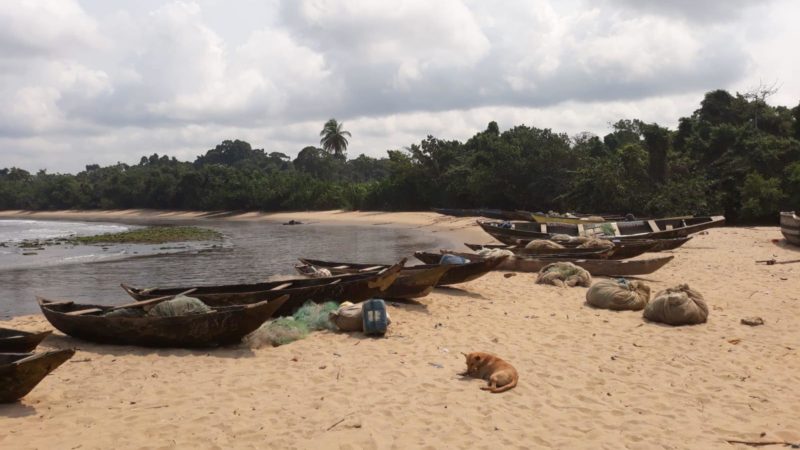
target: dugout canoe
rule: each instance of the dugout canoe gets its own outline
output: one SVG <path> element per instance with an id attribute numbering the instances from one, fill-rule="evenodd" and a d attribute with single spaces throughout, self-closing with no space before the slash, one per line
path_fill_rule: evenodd
<path id="1" fill-rule="evenodd" d="M 135 300 L 144 300 L 169 295 L 174 295 L 192 288 L 197 289 L 190 295 L 212 306 L 224 306 L 246 304 L 272 299 L 284 295 L 289 295 L 289 300 L 277 311 L 276 315 L 290 315 L 307 301 L 321 302 L 326 301 L 350 301 L 356 303 L 375 297 L 380 297 L 386 289 L 394 283 L 406 261 L 405 257 L 398 263 L 381 271 L 352 275 L 342 275 L 324 278 L 300 278 L 249 284 L 155 288 L 141 289 L 124 284 L 120 285 Z"/>
<path id="2" fill-rule="evenodd" d="M 553 234 L 563 234 L 571 236 L 603 237 L 621 239 L 663 239 L 683 237 L 710 228 L 724 225 L 725 220 L 724 216 L 712 216 L 708 217 L 694 217 L 687 219 L 664 219 L 642 220 L 626 222 L 610 222 L 579 224 L 515 222 L 497 222 L 477 221 L 478 225 L 489 234 L 505 244 L 515 245 L 519 239 L 548 239 Z"/>
<path id="3" fill-rule="evenodd" d="M 428 266 L 420 266 L 404 267 L 397 278 L 381 295 L 386 298 L 418 298 L 426 296 L 432 292 L 446 273 L 450 271 L 451 267 L 447 265 L 430 265 Z M 304 265 L 319 268 L 324 268 L 329 270 L 335 275 L 362 273 L 382 269 L 386 267 L 385 265 L 377 265 L 346 263 L 341 263 L 303 258 L 298 258 Z M 296 266 L 297 271 L 306 275 L 307 269 L 302 266 Z"/>
<path id="4" fill-rule="evenodd" d="M 233 344 L 240 342 L 244 336 L 254 331 L 273 315 L 290 298 L 287 294 L 277 298 L 247 305 L 212 307 L 213 312 L 170 317 L 126 316 L 103 316 L 114 307 L 103 305 L 79 304 L 69 301 L 54 301 L 37 297 L 41 309 L 45 317 L 55 328 L 72 337 L 103 344 L 132 345 L 152 347 L 208 347 Z M 75 315 L 78 311 L 97 310 L 89 314 Z"/>
<path id="5" fill-rule="evenodd" d="M 446 265 L 449 269 L 442 276 L 436 284 L 436 286 L 442 286 L 458 284 L 474 280 L 484 275 L 498 266 L 502 260 L 496 259 L 473 261 L 460 265 L 456 264 Z M 332 274 L 351 273 L 359 273 L 385 267 L 384 265 L 348 263 L 326 261 L 301 258 L 300 260 L 304 265 L 309 266 L 328 269 Z M 417 270 L 439 267 L 438 261 L 433 264 L 429 264 L 405 267 L 401 272 L 400 278 L 402 279 L 405 273 Z M 304 266 L 297 266 L 299 272 L 304 273 Z M 399 279 L 395 284 L 400 283 Z"/>
<path id="6" fill-rule="evenodd" d="M 535 258 L 516 256 L 506 258 L 496 269 L 521 272 L 537 272 L 547 265 L 557 261 L 570 262 L 584 268 L 593 275 L 602 276 L 633 276 L 650 274 L 661 268 L 674 258 L 673 254 L 649 258 L 626 260 L 601 260 L 565 258 Z M 445 253 L 451 254 L 470 259 L 481 259 L 482 257 L 476 254 L 460 252 L 455 252 L 448 250 L 441 250 L 439 254 L 426 252 L 419 252 L 415 256 L 423 262 L 428 262 L 436 259 Z"/>
<path id="7" fill-rule="evenodd" d="M 34 353 L 0 353 L 0 403 L 7 403 L 14 402 L 25 396 L 32 390 L 50 373 L 74 355 L 75 349 L 65 349 Z"/>
<path id="8" fill-rule="evenodd" d="M 615 245 L 610 253 L 595 253 L 598 249 L 582 249 L 576 247 L 581 244 L 559 242 L 567 248 L 563 249 L 543 249 L 531 250 L 523 248 L 532 240 L 528 239 L 520 239 L 516 241 L 516 245 L 496 244 L 464 244 L 472 250 L 478 251 L 482 248 L 504 248 L 510 250 L 516 254 L 542 256 L 558 255 L 586 259 L 622 259 L 635 257 L 647 252 L 657 252 L 675 249 L 692 239 L 692 236 L 678 238 L 664 239 L 635 239 L 631 238 L 625 239 L 614 238 L 608 239 Z"/>
<path id="9" fill-rule="evenodd" d="M 800 219 L 794 211 L 789 212 L 780 212 L 780 223 L 781 231 L 787 242 L 794 245 L 800 246 Z"/>
<path id="10" fill-rule="evenodd" d="M 608 259 L 612 258 L 614 252 L 614 248 L 603 249 L 591 248 L 581 249 L 583 248 L 550 248 L 528 249 L 522 246 L 514 246 L 502 244 L 485 244 L 487 245 L 465 243 L 464 245 L 477 252 L 486 249 L 499 249 L 508 250 L 518 256 L 524 256 L 548 258 L 556 257 L 567 258 L 600 259 Z"/>
<path id="11" fill-rule="evenodd" d="M 40 332 L 29 332 L 6 328 L 0 328 L 0 353 L 25 353 L 33 351 L 44 339 L 52 333 L 51 330 Z"/>

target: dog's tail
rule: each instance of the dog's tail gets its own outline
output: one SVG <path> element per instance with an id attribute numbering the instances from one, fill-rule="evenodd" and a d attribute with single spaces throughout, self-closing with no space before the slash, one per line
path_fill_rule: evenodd
<path id="1" fill-rule="evenodd" d="M 514 377 L 514 379 L 508 384 L 501 387 L 493 388 L 494 389 L 489 389 L 491 393 L 501 393 L 509 390 L 517 386 L 518 377 Z"/>

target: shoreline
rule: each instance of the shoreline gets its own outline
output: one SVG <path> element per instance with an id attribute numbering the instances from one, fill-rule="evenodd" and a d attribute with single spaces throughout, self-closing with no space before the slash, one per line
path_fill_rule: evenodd
<path id="1" fill-rule="evenodd" d="M 494 272 L 454 288 L 439 289 L 413 303 L 389 303 L 392 324 L 385 339 L 366 338 L 358 334 L 316 332 L 301 340 L 277 348 L 163 349 L 98 345 L 54 333 L 39 349 L 77 347 L 75 358 L 56 370 L 20 402 L 0 407 L 0 446 L 12 448 L 139 448 L 144 445 L 161 448 L 421 448 L 498 448 L 648 448 L 747 449 L 745 444 L 728 444 L 727 440 L 800 442 L 800 392 L 793 388 L 800 382 L 800 294 L 800 265 L 755 265 L 754 260 L 800 258 L 800 248 L 783 247 L 779 227 L 714 228 L 671 253 L 676 259 L 646 279 L 653 292 L 684 282 L 704 295 L 710 310 L 708 324 L 673 328 L 643 321 L 641 312 L 600 310 L 585 306 L 586 288 L 560 288 L 535 284 L 536 274 Z M 385 226 L 393 224 L 445 234 L 451 239 L 490 240 L 469 218 L 444 218 L 434 213 L 357 213 L 328 211 L 307 213 L 241 214 L 235 220 L 321 220 L 332 215 L 331 223 Z M 512 363 L 520 375 L 519 386 L 504 394 L 489 394 L 479 389 L 485 382 L 456 376 L 465 368 L 461 352 L 489 351 Z M 0 326 L 39 331 L 53 328 L 38 313 L 0 322 Z M 116 212 L 117 219 L 197 219 L 184 214 Z M 88 215 L 107 221 L 111 213 L 72 213 L 64 219 L 85 220 Z M 752 327 L 740 324 L 741 318 L 761 316 L 766 325 Z M 53 219 L 55 214 L 19 214 L 13 218 Z M 68 434 L 41 433 L 48 429 L 70 429 Z"/>
<path id="2" fill-rule="evenodd" d="M 496 242 L 476 225 L 474 217 L 458 217 L 444 216 L 434 212 L 399 212 L 334 210 L 320 211 L 274 212 L 198 211 L 129 209 L 127 210 L 66 210 L 50 211 L 0 210 L 0 219 L 67 220 L 96 221 L 124 221 L 135 222 L 203 220 L 285 222 L 291 220 L 298 220 L 302 222 L 329 225 L 387 226 L 441 233 L 455 245 L 461 246 L 465 242 Z"/>

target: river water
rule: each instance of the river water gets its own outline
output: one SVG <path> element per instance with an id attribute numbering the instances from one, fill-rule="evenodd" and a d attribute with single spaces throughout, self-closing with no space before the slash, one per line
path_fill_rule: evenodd
<path id="1" fill-rule="evenodd" d="M 0 220 L 0 319 L 39 312 L 35 297 L 75 300 L 80 303 L 117 304 L 132 301 L 118 285 L 123 282 L 138 287 L 209 284 L 228 284 L 260 281 L 282 275 L 297 276 L 293 268 L 298 257 L 372 263 L 391 263 L 405 257 L 414 265 L 413 252 L 443 247 L 452 244 L 440 236 L 412 229 L 383 226 L 358 226 L 316 223 L 292 226 L 266 221 L 232 221 L 203 219 L 179 221 L 171 220 L 166 224 L 199 226 L 220 231 L 224 237 L 221 242 L 175 243 L 155 246 L 135 245 L 51 245 L 33 248 L 20 248 L 18 243 L 25 239 L 42 239 L 123 231 L 137 226 L 165 224 L 158 221 L 146 221 L 133 223 Z"/>

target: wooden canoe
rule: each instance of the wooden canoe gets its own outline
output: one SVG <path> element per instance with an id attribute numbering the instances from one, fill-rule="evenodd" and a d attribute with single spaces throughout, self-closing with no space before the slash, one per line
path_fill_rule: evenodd
<path id="1" fill-rule="evenodd" d="M 289 295 L 289 299 L 278 311 L 276 315 L 290 315 L 308 301 L 322 302 L 327 301 L 350 301 L 356 303 L 372 298 L 381 296 L 386 289 L 394 283 L 406 261 L 405 257 L 399 263 L 381 271 L 352 275 L 344 275 L 322 278 L 301 278 L 250 284 L 198 286 L 191 296 L 199 299 L 211 306 L 223 306 L 248 304 L 271 299 L 284 295 Z M 193 287 L 178 287 L 141 289 L 122 284 L 123 289 L 134 299 L 143 300 L 169 295 L 174 295 Z"/>
<path id="2" fill-rule="evenodd" d="M 52 333 L 51 330 L 40 332 L 29 332 L 5 328 L 0 328 L 0 353 L 24 353 L 33 351 L 44 339 Z"/>
<path id="3" fill-rule="evenodd" d="M 500 260 L 483 260 L 479 261 L 474 261 L 461 265 L 447 265 L 448 269 L 435 285 L 442 286 L 458 284 L 474 280 L 486 274 L 500 264 Z M 300 259 L 304 264 L 319 268 L 326 268 L 334 274 L 351 273 L 359 273 L 369 270 L 375 270 L 376 267 L 381 268 L 385 267 L 384 265 L 349 263 L 340 263 L 327 261 L 306 259 Z M 401 271 L 400 277 L 395 283 L 395 285 L 399 283 L 406 273 L 422 269 L 427 269 L 439 267 L 438 260 L 435 264 L 429 264 L 406 267 Z M 298 271 L 304 273 L 303 266 L 297 266 Z"/>
<path id="4" fill-rule="evenodd" d="M 523 272 L 537 272 L 547 265 L 559 261 L 570 262 L 584 268 L 593 275 L 602 276 L 633 276 L 650 274 L 661 268 L 674 258 L 673 254 L 644 259 L 622 260 L 601 260 L 561 258 L 535 258 L 516 256 L 506 258 L 496 269 Z M 448 250 L 441 250 L 440 254 L 423 252 L 414 255 L 423 262 L 427 262 L 437 259 L 441 254 L 446 253 L 471 259 L 481 259 L 482 257 L 473 253 L 455 252 Z"/>
<path id="5" fill-rule="evenodd" d="M 70 336 L 102 344 L 135 345 L 153 347 L 206 347 L 239 343 L 243 337 L 257 329 L 267 320 L 290 298 L 287 294 L 277 298 L 247 305 L 212 307 L 213 311 L 208 313 L 169 317 L 142 317 L 114 316 L 104 317 L 104 313 L 112 309 L 112 306 L 79 304 L 67 301 L 53 301 L 38 297 L 40 307 L 47 320 L 57 329 Z M 80 315 L 69 314 L 87 309 L 98 309 L 97 313 Z"/>
<path id="6" fill-rule="evenodd" d="M 625 239 L 613 238 L 609 239 L 614 245 L 613 249 L 607 253 L 603 252 L 598 253 L 597 249 L 579 249 L 577 243 L 561 243 L 567 248 L 563 249 L 543 249 L 531 250 L 523 248 L 530 240 L 521 239 L 516 241 L 517 245 L 495 244 L 464 244 L 470 249 L 478 251 L 482 248 L 504 248 L 521 255 L 544 256 L 550 256 L 554 255 L 566 257 L 589 259 L 623 259 L 635 257 L 647 252 L 656 252 L 676 249 L 692 239 L 692 236 L 664 239 L 635 239 L 631 238 Z"/>
<path id="7" fill-rule="evenodd" d="M 14 402 L 25 396 L 34 388 L 50 373 L 74 355 L 75 349 L 65 349 L 35 353 L 0 353 L 0 403 L 7 403 Z"/>
<path id="8" fill-rule="evenodd" d="M 529 221 L 533 220 L 530 212 L 516 210 L 516 211 L 480 208 L 481 209 L 465 209 L 443 208 L 432 208 L 433 211 L 443 215 L 458 217 L 483 217 L 500 220 L 525 220 Z"/>
<path id="9" fill-rule="evenodd" d="M 450 266 L 431 265 L 423 267 L 404 267 L 396 279 L 381 295 L 386 298 L 418 298 L 426 296 L 431 293 L 442 277 L 450 270 Z M 361 273 L 371 270 L 381 270 L 387 266 L 363 264 L 340 263 L 318 260 L 298 258 L 304 264 L 319 268 L 325 268 L 336 274 Z M 303 273 L 304 269 L 296 267 L 299 272 Z"/>
<path id="10" fill-rule="evenodd" d="M 780 223 L 781 231 L 787 242 L 794 245 L 800 246 L 800 219 L 794 211 L 790 212 L 780 212 Z"/>
<path id="11" fill-rule="evenodd" d="M 610 222 L 579 224 L 515 222 L 511 223 L 478 221 L 478 225 L 489 234 L 504 243 L 512 245 L 521 239 L 547 239 L 553 234 L 563 234 L 574 236 L 605 237 L 619 239 L 641 238 L 652 239 L 662 239 L 682 237 L 713 227 L 722 226 L 725 221 L 724 215 L 710 217 L 695 217 L 688 219 L 665 219 L 641 220 L 626 222 Z"/>

